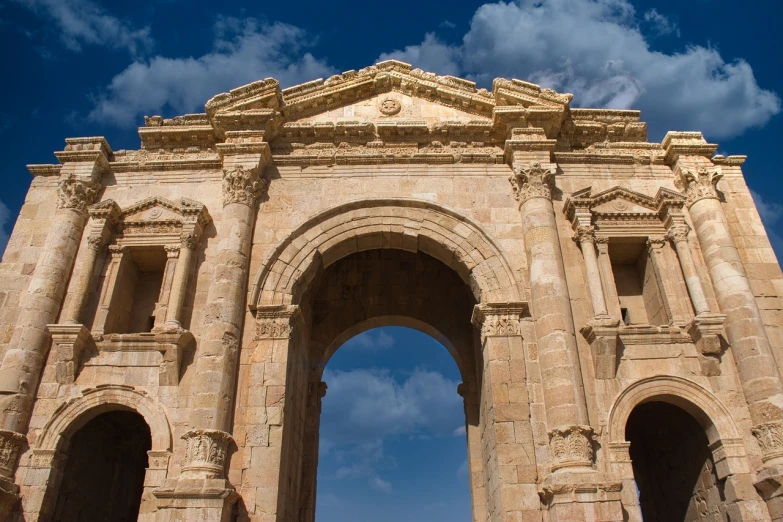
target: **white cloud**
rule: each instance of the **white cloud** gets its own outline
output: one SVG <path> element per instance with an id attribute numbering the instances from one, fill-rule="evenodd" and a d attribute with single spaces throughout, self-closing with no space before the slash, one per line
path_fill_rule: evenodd
<path id="1" fill-rule="evenodd" d="M 467 459 L 465 459 L 458 468 L 456 474 L 459 477 L 464 477 L 468 476 L 468 463 Z"/>
<path id="2" fill-rule="evenodd" d="M 776 230 L 776 226 L 783 215 L 783 205 L 763 199 L 761 195 L 753 190 L 750 191 L 760 216 L 764 224 L 771 244 L 779 260 L 783 258 L 783 238 Z"/>
<path id="3" fill-rule="evenodd" d="M 94 120 L 117 125 L 134 125 L 141 114 L 154 114 L 167 111 L 179 114 L 203 110 L 204 103 L 215 94 L 267 77 L 277 78 L 284 87 L 331 75 L 336 70 L 302 50 L 314 44 L 313 38 L 300 28 L 282 23 L 266 24 L 252 18 L 220 18 L 216 24 L 213 50 L 199 57 L 172 58 L 161 56 L 136 61 L 112 79 L 105 92 L 98 96 L 89 117 Z"/>
<path id="4" fill-rule="evenodd" d="M 648 23 L 657 34 L 662 36 L 674 33 L 679 37 L 680 35 L 680 31 L 676 23 L 673 22 L 667 17 L 658 12 L 657 9 L 653 8 L 644 13 L 644 21 Z"/>
<path id="5" fill-rule="evenodd" d="M 395 342 L 394 338 L 382 329 L 372 329 L 364 332 L 352 338 L 341 347 L 343 349 L 356 349 L 366 351 L 382 351 L 393 347 Z"/>
<path id="6" fill-rule="evenodd" d="M 460 425 L 460 426 L 454 429 L 452 433 L 453 436 L 458 437 L 465 436 L 466 434 L 466 428 L 464 425 Z"/>
<path id="7" fill-rule="evenodd" d="M 328 393 L 324 400 L 321 436 L 331 441 L 347 443 L 368 443 L 390 435 L 429 434 L 438 436 L 451 434 L 454 426 L 465 420 L 462 408 L 462 400 L 456 392 L 457 382 L 449 380 L 439 373 L 417 369 L 400 385 L 387 371 L 358 369 L 349 372 L 331 371 L 327 369 L 322 379 L 328 384 Z M 331 404 L 340 405 L 334 408 Z"/>
<path id="8" fill-rule="evenodd" d="M 392 488 L 391 484 L 383 479 L 376 475 L 369 479 L 368 484 L 370 487 L 372 489 L 386 493 L 392 493 Z"/>
<path id="9" fill-rule="evenodd" d="M 510 3 L 488 3 L 480 6 L 473 16 L 470 29 L 458 46 L 445 45 L 432 34 L 426 34 L 423 43 L 381 55 L 381 59 L 395 58 L 408 61 L 415 66 L 445 74 L 458 74 L 470 77 L 487 87 L 495 76 L 527 79 L 560 91 L 575 93 L 574 106 L 626 109 L 639 108 L 650 125 L 652 137 L 659 139 L 667 129 L 702 130 L 713 139 L 735 137 L 750 128 L 763 126 L 774 115 L 780 112 L 780 100 L 775 93 L 762 89 L 757 83 L 750 65 L 742 59 L 726 63 L 716 48 L 693 45 L 677 53 L 668 54 L 652 50 L 629 0 L 520 0 Z M 661 22 L 664 16 L 656 11 L 647 22 Z"/>
<path id="10" fill-rule="evenodd" d="M 118 49 L 124 49 L 134 55 L 138 54 L 150 48 L 152 44 L 148 26 L 140 29 L 109 14 L 97 4 L 89 0 L 14 0 L 52 22 L 58 31 L 60 38 L 67 48 L 79 52 L 84 44 L 100 45 Z"/>
<path id="11" fill-rule="evenodd" d="M 440 373 L 416 369 L 403 383 L 398 383 L 388 371 L 359 369 L 348 372 L 332 371 L 327 369 L 322 378 L 328 385 L 328 392 L 324 400 L 322 412 L 320 446 L 322 455 L 330 454 L 339 465 L 334 478 L 366 478 L 369 488 L 388 493 L 392 491 L 392 484 L 382 478 L 378 470 L 396 468 L 396 460 L 384 453 L 384 440 L 391 436 L 404 436 L 421 440 L 452 435 L 454 425 L 464 421 L 461 399 L 456 392 L 457 383 L 446 378 Z"/>
<path id="12" fill-rule="evenodd" d="M 0 257 L 2 257 L 8 242 L 9 238 L 9 233 L 6 228 L 10 224 L 11 218 L 11 214 L 9 209 L 6 204 L 0 201 Z"/>

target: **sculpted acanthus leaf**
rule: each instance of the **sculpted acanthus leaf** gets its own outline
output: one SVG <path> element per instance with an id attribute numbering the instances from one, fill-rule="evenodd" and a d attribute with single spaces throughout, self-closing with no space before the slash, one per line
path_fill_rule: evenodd
<path id="1" fill-rule="evenodd" d="M 681 173 L 681 178 L 677 183 L 680 188 L 684 190 L 687 200 L 686 202 L 689 207 L 697 201 L 707 198 L 714 199 L 718 199 L 717 184 L 723 175 L 719 167 L 701 167 L 697 169 L 683 169 Z"/>
<path id="2" fill-rule="evenodd" d="M 533 162 L 526 166 L 515 167 L 515 175 L 509 178 L 516 199 L 521 206 L 527 199 L 537 198 L 544 198 L 551 199 L 552 195 L 552 187 L 556 172 L 556 166 L 549 164 L 542 164 L 537 162 Z"/>
<path id="3" fill-rule="evenodd" d="M 232 169 L 225 169 L 223 173 L 223 179 L 222 184 L 224 200 L 224 206 L 233 203 L 238 203 L 253 206 L 257 200 L 265 191 L 267 187 L 266 181 L 258 177 L 255 169 L 250 169 L 240 165 Z"/>
<path id="4" fill-rule="evenodd" d="M 101 186 L 97 183 L 90 180 L 77 179 L 73 174 L 68 174 L 58 183 L 58 208 L 63 209 L 72 209 L 80 211 L 85 211 L 87 207 L 93 203 Z"/>
<path id="5" fill-rule="evenodd" d="M 560 427 L 550 430 L 549 435 L 551 452 L 553 461 L 552 468 L 553 471 L 560 468 L 567 467 L 587 467 L 592 466 L 594 454 L 592 444 L 592 439 L 593 431 L 591 427 L 587 426 L 576 425 Z"/>

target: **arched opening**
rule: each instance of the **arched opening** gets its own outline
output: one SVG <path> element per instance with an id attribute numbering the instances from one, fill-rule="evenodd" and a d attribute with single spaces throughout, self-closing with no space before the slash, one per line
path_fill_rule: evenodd
<path id="1" fill-rule="evenodd" d="M 653 401 L 637 405 L 630 414 L 626 426 L 626 438 L 630 443 L 630 455 L 644 522 L 687 522 L 701 520 L 727 521 L 722 480 L 718 478 L 707 435 L 697 420 L 681 408 L 666 402 Z"/>
<path id="2" fill-rule="evenodd" d="M 353 253 L 317 270 L 301 301 L 302 316 L 306 325 L 307 342 L 294 342 L 293 352 L 289 352 L 286 390 L 304 390 L 301 396 L 286 393 L 283 447 L 283 462 L 293 466 L 283 473 L 297 478 L 288 482 L 293 491 L 280 493 L 298 498 L 299 521 L 322 520 L 315 513 L 322 396 L 326 390 L 323 381 L 330 375 L 324 370 L 336 351 L 351 338 L 376 327 L 393 326 L 406 327 L 419 331 L 418 337 L 445 348 L 452 367 L 452 376 L 443 385 L 452 388 L 448 395 L 452 405 L 457 404 L 464 425 L 467 417 L 471 469 L 460 472 L 469 475 L 474 502 L 473 511 L 484 509 L 483 501 L 476 507 L 476 498 L 483 499 L 483 491 L 477 495 L 477 489 L 483 488 L 479 435 L 478 393 L 480 378 L 475 368 L 483 368 L 480 351 L 475 348 L 474 330 L 471 321 L 475 300 L 472 290 L 455 271 L 440 261 L 424 253 L 393 249 L 377 249 Z M 379 493 L 394 486 L 379 474 L 365 477 Z M 407 381 L 398 382 L 387 375 L 385 380 L 391 394 Z M 471 383 L 461 389 L 468 406 L 464 407 L 456 389 L 460 382 Z M 454 464 L 451 474 L 456 476 L 464 460 L 464 456 Z M 461 520 L 470 520 L 472 510 L 468 506 Z M 363 377 L 379 377 L 368 371 Z M 472 498 L 462 490 L 462 499 Z M 451 434 L 457 429 L 456 425 L 451 427 Z"/>
<path id="3" fill-rule="evenodd" d="M 463 400 L 456 391 L 461 378 L 453 358 L 444 347 L 432 337 L 414 329 L 401 327 L 382 327 L 368 330 L 351 338 L 340 347 L 326 366 L 322 378 L 328 389 L 322 403 L 318 463 L 318 484 L 315 521 L 322 522 L 344 520 L 349 510 L 353 519 L 411 519 L 414 514 L 463 522 L 471 520 L 470 492 L 467 462 L 466 430 Z"/>
<path id="4" fill-rule="evenodd" d="M 61 522 L 135 522 L 138 517 L 144 483 L 145 472 L 148 465 L 148 452 L 152 445 L 150 429 L 142 416 L 134 411 L 116 410 L 99 414 L 89 421 L 72 435 L 65 451 L 67 457 L 52 519 Z"/>

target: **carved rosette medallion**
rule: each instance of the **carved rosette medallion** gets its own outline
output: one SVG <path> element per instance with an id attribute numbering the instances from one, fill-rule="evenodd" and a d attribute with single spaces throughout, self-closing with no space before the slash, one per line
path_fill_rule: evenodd
<path id="1" fill-rule="evenodd" d="M 392 98 L 386 98 L 381 101 L 379 105 L 379 109 L 381 113 L 385 115 L 390 116 L 398 114 L 401 110 L 401 104 L 399 101 Z"/>
<path id="2" fill-rule="evenodd" d="M 594 455 L 592 443 L 593 433 L 592 427 L 581 425 L 559 427 L 549 431 L 549 441 L 552 458 L 552 471 L 568 467 L 592 467 Z"/>
<path id="3" fill-rule="evenodd" d="M 267 185 L 266 181 L 258 177 L 256 169 L 250 169 L 240 165 L 232 169 L 224 169 L 222 185 L 224 204 L 237 203 L 243 204 L 253 207 L 255 203 L 263 194 L 266 191 Z"/>
<path id="4" fill-rule="evenodd" d="M 58 188 L 58 209 L 72 209 L 81 212 L 86 211 L 87 207 L 93 203 L 101 186 L 100 184 L 90 180 L 78 179 L 73 174 L 69 174 L 59 181 Z"/>
<path id="5" fill-rule="evenodd" d="M 593 244 L 596 242 L 595 231 L 595 226 L 577 226 L 574 234 L 573 239 L 577 244 L 581 245 L 584 243 L 588 243 Z"/>
<path id="6" fill-rule="evenodd" d="M 501 336 L 517 336 L 522 334 L 521 325 L 521 316 L 524 312 L 526 308 L 524 303 L 492 303 L 474 307 L 473 320 L 474 324 L 480 327 L 482 338 Z"/>
<path id="7" fill-rule="evenodd" d="M 538 198 L 552 199 L 552 188 L 556 172 L 556 166 L 553 164 L 544 164 L 537 162 L 533 162 L 526 166 L 514 167 L 514 175 L 509 178 L 516 199 L 520 206 L 529 199 Z"/>
<path id="8" fill-rule="evenodd" d="M 187 444 L 185 458 L 185 464 L 182 469 L 184 474 L 204 476 L 208 478 L 222 478 L 224 471 L 227 451 L 229 443 L 233 440 L 230 434 L 219 430 L 197 429 L 188 431 L 181 437 Z"/>
<path id="9" fill-rule="evenodd" d="M 677 181 L 677 186 L 684 191 L 686 198 L 686 203 L 689 208 L 696 202 L 702 199 L 719 199 L 716 186 L 723 175 L 719 167 L 701 167 L 697 169 L 682 169 L 681 174 L 681 179 Z"/>
<path id="10" fill-rule="evenodd" d="M 26 439 L 24 435 L 8 430 L 0 430 L 0 475 L 7 477 L 12 477 L 23 445 Z"/>
<path id="11" fill-rule="evenodd" d="M 783 421 L 775 421 L 757 425 L 750 429 L 756 438 L 762 451 L 762 459 L 764 462 L 783 457 Z"/>
<path id="12" fill-rule="evenodd" d="M 680 224 L 672 225 L 669 229 L 667 233 L 667 238 L 674 243 L 678 243 L 682 241 L 686 241 L 691 228 L 685 223 Z"/>

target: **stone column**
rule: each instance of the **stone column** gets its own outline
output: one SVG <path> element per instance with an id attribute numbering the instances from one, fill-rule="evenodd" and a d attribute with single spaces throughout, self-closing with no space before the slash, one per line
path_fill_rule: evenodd
<path id="1" fill-rule="evenodd" d="M 604 236 L 597 236 L 595 240 L 598 253 L 598 264 L 602 280 L 605 299 L 610 317 L 618 321 L 621 319 L 621 312 L 611 262 L 609 255 L 609 238 Z"/>
<path id="2" fill-rule="evenodd" d="M 749 407 L 752 429 L 761 449 L 764 466 L 759 472 L 756 486 L 767 501 L 770 512 L 783 512 L 783 408 L 783 387 L 764 324 L 740 255 L 733 238 L 719 196 L 717 185 L 723 174 L 709 160 L 693 154 L 691 144 L 678 144 L 670 132 L 663 143 L 667 146 L 667 156 L 675 158 L 674 169 L 678 185 L 686 194 L 686 204 L 709 271 L 719 306 L 725 315 L 725 331 L 734 356 L 745 398 Z"/>
<path id="3" fill-rule="evenodd" d="M 486 522 L 488 518 L 486 487 L 486 476 L 484 470 L 484 454 L 482 450 L 481 427 L 479 393 L 475 380 L 470 380 L 458 385 L 457 392 L 463 399 L 465 417 L 466 435 L 468 450 L 468 463 L 469 483 L 471 492 L 472 510 L 472 522 Z"/>
<path id="4" fill-rule="evenodd" d="M 574 331 L 574 324 L 555 214 L 551 199 L 557 165 L 514 161 L 511 182 L 520 210 L 530 276 L 531 304 L 535 325 L 550 447 L 550 473 L 543 481 L 542 499 L 553 521 L 598 519 L 623 521 L 619 497 L 619 484 L 604 484 L 601 474 L 594 470 L 593 428 L 589 425 L 581 370 Z"/>
<path id="5" fill-rule="evenodd" d="M 196 236 L 191 234 L 183 234 L 175 268 L 166 311 L 166 318 L 164 323 L 162 329 L 166 331 L 178 331 L 182 330 L 181 323 L 181 315 L 182 309 L 187 292 L 187 286 L 191 267 L 193 250 L 197 245 L 198 240 Z"/>
<path id="6" fill-rule="evenodd" d="M 57 209 L 29 284 L 8 349 L 0 366 L 0 428 L 3 440 L 12 446 L 23 441 L 32 408 L 34 397 L 50 345 L 50 339 L 46 326 L 54 322 L 58 316 L 87 218 L 86 209 L 95 199 L 101 187 L 100 180 L 107 167 L 111 151 L 103 138 L 66 139 L 66 150 L 55 154 L 62 163 L 57 195 Z M 13 493 L 19 488 L 12 482 L 16 461 L 0 469 L 0 519 L 6 504 L 10 508 L 16 500 Z M 19 453 L 19 447 L 7 453 L 15 458 Z M 2 495 L 3 490 L 10 495 Z"/>
<path id="7" fill-rule="evenodd" d="M 696 269 L 690 250 L 687 239 L 690 228 L 686 223 L 673 224 L 668 227 L 668 232 L 667 237 L 673 244 L 677 254 L 679 262 L 696 316 L 700 315 L 711 312 L 702 287 L 700 277 Z"/>
<path id="8" fill-rule="evenodd" d="M 155 323 L 153 331 L 158 331 L 162 330 L 166 320 L 173 282 L 180 251 L 180 244 L 164 245 L 167 258 L 162 281 L 161 288 L 155 312 Z"/>
<path id="9" fill-rule="evenodd" d="M 595 238 L 593 226 L 578 226 L 574 238 L 582 251 L 585 265 L 587 280 L 595 317 L 599 319 L 608 319 L 609 315 L 603 290 L 602 282 L 595 249 Z"/>
<path id="10" fill-rule="evenodd" d="M 528 397 L 521 319 L 526 307 L 524 303 L 487 303 L 475 307 L 472 320 L 480 331 L 482 360 L 481 376 L 480 433 L 469 425 L 471 488 L 486 496 L 486 505 L 474 504 L 474 519 L 501 522 L 508 519 L 523 520 L 540 516 L 540 503 L 537 491 L 537 471 Z M 473 445 L 480 445 L 481 451 L 476 455 Z M 469 386 L 463 386 L 464 391 L 470 391 Z M 481 481 L 484 488 L 476 487 Z"/>
<path id="11" fill-rule="evenodd" d="M 308 382 L 306 413 L 305 417 L 306 421 L 301 485 L 302 489 L 299 522 L 315 522 L 315 513 L 317 489 L 317 471 L 319 451 L 319 432 L 322 400 L 328 390 L 325 382 L 319 380 Z"/>
<path id="12" fill-rule="evenodd" d="M 263 142 L 263 132 L 229 133 L 227 142 L 218 146 L 224 165 L 222 178 L 223 204 L 222 218 L 217 223 L 217 247 L 214 259 L 214 269 L 207 295 L 202 336 L 196 357 L 194 382 L 190 407 L 190 427 L 200 433 L 198 437 L 231 442 L 230 436 L 239 350 L 246 310 L 245 306 L 252 235 L 255 222 L 257 203 L 266 188 L 266 182 L 259 175 L 271 158 L 268 144 Z M 162 509 L 202 510 L 207 508 L 217 510 L 207 518 L 218 520 L 225 514 L 236 497 L 233 487 L 225 478 L 225 469 L 192 467 L 185 463 L 190 470 L 188 474 L 156 491 Z M 210 485 L 211 493 L 205 493 L 203 484 L 199 485 L 198 480 Z M 180 251 L 180 261 L 187 256 Z M 176 502 L 168 502 L 167 498 L 175 498 Z"/>

